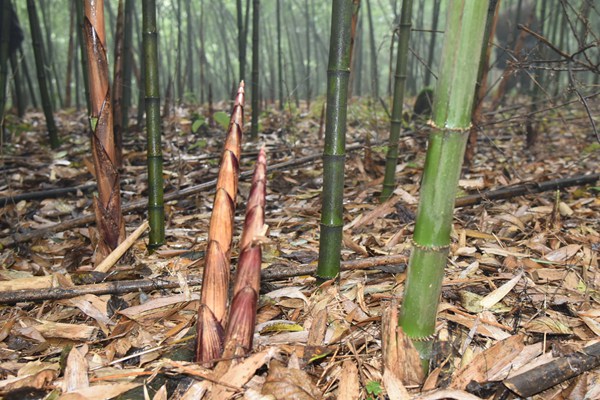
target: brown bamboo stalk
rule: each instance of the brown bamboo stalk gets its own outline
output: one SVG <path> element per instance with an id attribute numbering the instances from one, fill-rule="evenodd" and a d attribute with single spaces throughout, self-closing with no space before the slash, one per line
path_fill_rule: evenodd
<path id="1" fill-rule="evenodd" d="M 240 242 L 240 253 L 234 286 L 232 304 L 225 337 L 224 358 L 247 355 L 251 351 L 256 315 L 256 311 L 260 287 L 262 253 L 260 237 L 262 235 L 265 217 L 266 177 L 266 154 L 263 147 L 259 154 L 253 177 L 251 189 L 248 200 L 243 232 Z"/>
<path id="2" fill-rule="evenodd" d="M 104 0 L 85 0 L 84 33 L 88 56 L 88 73 L 90 85 L 90 101 L 91 111 L 90 120 L 92 131 L 92 152 L 98 185 L 98 197 L 94 198 L 94 208 L 99 234 L 99 240 L 96 250 L 95 263 L 99 263 L 114 249 L 118 246 L 125 236 L 125 230 L 121 212 L 121 205 L 119 175 L 117 168 L 113 130 L 113 114 L 110 93 L 104 22 Z"/>
<path id="3" fill-rule="evenodd" d="M 221 164 L 217 181 L 215 198 L 210 222 L 201 296 L 201 305 L 198 312 L 196 360 L 205 365 L 210 365 L 213 361 L 221 356 L 224 336 L 224 326 L 227 308 L 228 292 L 230 276 L 230 262 L 235 206 L 239 172 L 239 162 L 243 124 L 244 86 L 243 80 L 239 87 L 231 116 L 229 128 L 221 160 Z"/>

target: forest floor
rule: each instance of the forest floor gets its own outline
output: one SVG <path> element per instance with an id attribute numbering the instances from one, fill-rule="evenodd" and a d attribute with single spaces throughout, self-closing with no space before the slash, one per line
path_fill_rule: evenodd
<path id="1" fill-rule="evenodd" d="M 346 155 L 345 218 L 343 261 L 364 260 L 363 264 L 346 263 L 338 283 L 329 282 L 319 288 L 310 273 L 318 257 L 322 175 L 319 103 L 306 114 L 272 110 L 262 113 L 260 141 L 244 143 L 240 171 L 252 171 L 258 146 L 267 146 L 269 165 L 313 155 L 313 161 L 268 172 L 266 223 L 270 226 L 263 252 L 264 274 L 252 357 L 241 360 L 238 369 L 221 378 L 191 362 L 200 286 L 188 279 L 201 274 L 214 192 L 211 187 L 167 203 L 167 242 L 156 254 L 148 255 L 145 236 L 136 241 L 125 257 L 106 274 L 91 274 L 95 224 L 75 226 L 27 241 L 17 239 L 16 233 L 27 233 L 91 213 L 93 180 L 87 117 L 79 111 L 57 113 L 63 146 L 55 153 L 46 146 L 43 114 L 29 112 L 22 121 L 10 116 L 5 127 L 13 136 L 2 144 L 0 197 L 86 184 L 82 190 L 55 198 L 12 201 L 0 209 L 0 295 L 18 289 L 70 288 L 77 283 L 90 292 L 42 301 L 5 300 L 0 309 L 0 392 L 6 399 L 43 398 L 51 391 L 68 399 L 128 398 L 171 399 L 194 378 L 211 388 L 213 398 L 237 397 L 290 399 L 339 398 L 441 399 L 516 398 L 506 387 L 549 379 L 538 367 L 551 360 L 572 360 L 564 357 L 596 342 L 600 334 L 600 272 L 597 255 L 600 244 L 600 184 L 574 187 L 502 200 L 490 200 L 456 209 L 450 254 L 443 287 L 430 373 L 425 380 L 401 341 L 386 348 L 387 360 L 382 357 L 383 338 L 394 333 L 393 313 L 383 313 L 402 298 L 426 147 L 427 127 L 422 123 L 412 124 L 402 136 L 395 196 L 383 205 L 377 200 L 382 181 L 388 125 L 385 113 L 363 100 L 350 103 L 347 146 L 357 148 Z M 461 177 L 459 196 L 520 184 L 598 173 L 600 150 L 579 102 L 536 115 L 535 125 L 540 133 L 534 149 L 524 149 L 524 107 L 512 107 L 489 114 L 479 138 L 474 164 Z M 216 178 L 224 136 L 224 128 L 203 123 L 200 108 L 176 108 L 164 124 L 165 194 L 196 186 Z M 145 134 L 135 128 L 125 137 L 122 197 L 124 206 L 146 197 Z M 590 370 L 535 397 L 541 399 L 600 398 L 600 370 Z M 91 290 L 103 282 L 125 281 L 163 283 L 170 280 L 177 287 L 148 290 L 135 285 L 128 291 L 105 295 Z M 241 177 L 234 239 L 233 266 L 250 182 Z M 146 211 L 142 208 L 125 215 L 128 235 L 143 223 Z M 231 104 L 221 103 L 219 108 L 228 113 Z"/>

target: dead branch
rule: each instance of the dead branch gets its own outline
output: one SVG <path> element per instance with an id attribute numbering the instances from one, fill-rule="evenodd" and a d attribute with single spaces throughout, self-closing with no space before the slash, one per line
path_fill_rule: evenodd
<path id="1" fill-rule="evenodd" d="M 559 190 L 567 187 L 583 185 L 594 183 L 600 179 L 600 174 L 595 174 L 585 175 L 561 179 L 538 183 L 539 182 L 532 182 L 498 189 L 461 197 L 456 199 L 455 207 L 462 207 L 475 205 L 485 201 L 504 199 L 508 199 L 519 196 L 543 192 L 553 190 Z"/>
<path id="2" fill-rule="evenodd" d="M 61 222 L 46 228 L 40 229 L 25 233 L 15 233 L 0 240 L 0 246 L 6 247 L 40 238 L 55 232 L 59 232 L 90 224 L 96 220 L 93 214 L 89 214 Z M 164 202 L 176 200 L 202 192 L 208 189 L 214 188 L 216 184 L 216 178 L 209 181 L 180 190 L 175 191 L 164 195 Z M 266 172 L 271 172 L 279 170 L 284 170 L 295 166 L 302 165 L 321 158 L 322 154 L 319 153 L 290 160 L 269 166 Z M 123 213 L 130 213 L 136 211 L 144 210 L 147 206 L 147 199 L 141 199 L 126 204 L 122 206 Z M 347 147 L 346 151 L 354 151 L 364 148 L 363 144 L 357 143 Z M 240 179 L 246 179 L 252 176 L 252 171 L 245 171 L 240 174 Z"/>
<path id="3" fill-rule="evenodd" d="M 469 206 L 478 204 L 485 200 L 492 200 L 507 199 L 523 195 L 555 190 L 573 186 L 590 184 L 600 180 L 600 174 L 587 175 L 539 183 L 533 182 L 461 197 L 456 200 L 455 207 Z M 80 217 L 65 221 L 46 228 L 33 231 L 22 234 L 18 233 L 0 240 L 0 246 L 10 246 L 43 237 L 51 233 L 63 231 L 86 225 L 94 222 L 94 215 L 85 215 Z M 172 201 L 213 188 L 217 180 L 212 180 L 191 187 L 166 194 L 165 201 Z M 318 154 L 291 160 L 268 167 L 268 172 L 280 170 L 310 162 L 322 156 Z M 147 204 L 145 198 L 123 205 L 123 211 L 128 213 L 146 208 Z M 362 143 L 348 146 L 347 151 L 356 150 L 362 148 Z M 240 179 L 251 177 L 251 171 L 246 171 L 240 174 Z"/>
<path id="4" fill-rule="evenodd" d="M 0 291 L 0 304 L 12 304 L 20 302 L 36 302 L 48 300 L 58 300 L 71 298 L 87 294 L 100 295 L 112 294 L 116 295 L 140 291 L 149 292 L 154 290 L 171 289 L 180 287 L 180 282 L 177 277 L 167 277 L 163 278 L 119 281 L 58 288 L 26 289 L 11 291 Z M 365 269 L 377 269 L 384 266 L 399 265 L 398 272 L 402 272 L 408 259 L 405 255 L 389 255 L 346 261 L 341 262 L 341 271 Z M 272 281 L 284 279 L 295 276 L 312 275 L 316 270 L 316 265 L 300 265 L 296 266 L 277 264 L 262 271 L 260 279 Z M 186 279 L 189 286 L 200 286 L 203 278 L 199 275 L 188 275 Z"/>
<path id="5" fill-rule="evenodd" d="M 84 192 L 82 193 L 90 192 L 96 189 L 97 185 L 94 183 L 89 184 L 84 184 L 70 187 L 50 189 L 46 190 L 23 193 L 12 196 L 0 197 L 0 208 L 11 204 L 15 204 L 21 201 L 37 200 L 51 198 L 56 198 L 69 193 L 75 193 L 79 191 Z"/>
<path id="6" fill-rule="evenodd" d="M 581 351 L 569 354 L 515 376 L 504 381 L 504 385 L 519 396 L 523 398 L 533 396 L 560 383 L 572 378 L 597 367 L 600 365 L 600 343 L 596 343 L 582 349 Z"/>

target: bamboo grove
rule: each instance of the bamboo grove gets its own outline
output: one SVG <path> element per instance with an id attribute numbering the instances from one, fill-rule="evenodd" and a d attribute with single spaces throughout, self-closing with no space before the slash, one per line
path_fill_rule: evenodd
<path id="1" fill-rule="evenodd" d="M 435 86 L 430 118 L 426 123 L 429 134 L 414 231 L 410 241 L 411 253 L 397 322 L 419 353 L 426 373 L 432 353 L 441 288 L 450 249 L 455 203 L 464 157 L 469 165 L 473 160 L 486 86 L 492 37 L 500 9 L 496 0 L 463 0 L 433 1 L 429 8 L 436 13 L 430 21 L 441 45 L 441 57 L 433 39 L 429 49 L 414 25 L 423 26 L 424 8 L 415 16 L 415 0 L 403 0 L 393 23 L 386 73 L 378 56 L 384 42 L 377 38 L 386 15 L 370 0 L 297 1 L 292 3 L 236 0 L 235 6 L 218 2 L 173 0 L 169 7 L 152 0 L 141 1 L 141 15 L 134 0 L 119 0 L 115 18 L 104 14 L 110 7 L 102 0 L 87 0 L 70 6 L 70 54 L 81 73 L 67 72 L 83 79 L 73 94 L 84 93 L 89 123 L 89 150 L 97 192 L 92 199 L 97 234 L 92 236 L 95 265 L 102 263 L 126 239 L 125 218 L 122 211 L 121 177 L 133 149 L 126 147 L 132 130 L 144 129 L 148 189 L 145 197 L 149 229 L 148 252 L 156 252 L 168 243 L 163 161 L 165 116 L 187 102 L 198 102 L 210 110 L 205 120 L 214 125 L 213 96 L 233 102 L 227 128 L 219 132 L 222 146 L 207 234 L 202 262 L 202 281 L 195 330 L 195 361 L 203 367 L 223 372 L 238 360 L 251 354 L 259 300 L 263 244 L 267 239 L 267 155 L 263 143 L 273 139 L 261 128 L 261 118 L 268 118 L 269 106 L 290 114 L 292 122 L 302 112 L 324 111 L 320 198 L 318 264 L 314 279 L 320 284 L 339 279 L 345 225 L 352 218 L 344 213 L 344 192 L 348 185 L 346 163 L 348 104 L 366 90 L 374 113 L 386 114 L 387 124 L 377 144 L 385 146 L 385 165 L 381 169 L 379 203 L 390 200 L 399 186 L 396 180 L 401 141 L 414 121 L 405 115 L 406 94 L 416 95 L 417 72 L 420 84 Z M 57 72 L 47 67 L 52 53 L 49 33 L 45 39 L 35 0 L 27 0 L 26 6 L 39 95 L 51 149 L 59 149 L 63 135 L 55 121 L 59 81 Z M 15 66 L 17 50 L 10 43 L 20 42 L 24 33 L 11 30 L 12 2 L 3 0 L 0 33 L 0 121 L 8 107 L 9 59 L 14 78 L 25 68 Z M 258 150 L 240 239 L 236 239 L 239 180 L 245 138 Z M 427 51 L 429 69 L 422 69 L 411 55 L 411 46 Z M 177 17 L 167 28 L 157 15 L 157 6 Z M 219 44 L 207 45 L 209 35 L 219 35 Z M 246 97 L 250 97 L 251 118 L 245 117 Z M 279 120 L 278 133 L 294 130 Z M 113 58 L 109 58 L 108 32 L 114 44 Z M 316 27 L 327 16 L 327 33 Z M 137 95 L 137 125 L 131 124 Z M 71 104 L 70 82 L 64 103 Z M 507 81 L 511 65 L 502 74 Z M 445 30 L 438 32 L 437 25 L 445 23 Z M 289 23 L 298 20 L 303 29 Z M 25 92 L 25 84 L 13 93 Z M 199 16 L 201 21 L 196 28 L 194 18 Z M 169 46 L 166 36 L 178 45 Z M 31 100 L 36 100 L 30 83 Z"/>

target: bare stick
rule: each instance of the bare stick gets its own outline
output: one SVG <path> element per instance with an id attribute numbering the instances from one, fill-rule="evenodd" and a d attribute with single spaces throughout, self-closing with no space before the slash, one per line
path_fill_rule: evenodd
<path id="1" fill-rule="evenodd" d="M 129 249 L 148 227 L 149 225 L 148 221 L 144 221 L 136 230 L 113 250 L 93 271 L 105 273 L 125 254 L 125 252 Z"/>
<path id="2" fill-rule="evenodd" d="M 0 246 L 11 246 L 17 243 L 27 242 L 47 235 L 55 232 L 59 232 L 90 224 L 96 220 L 94 214 L 88 214 L 59 223 L 46 228 L 40 229 L 25 233 L 15 233 L 0 240 Z M 164 201 L 171 201 L 193 195 L 215 187 L 216 183 L 216 178 L 209 181 L 180 190 L 175 191 L 164 195 Z M 322 154 L 320 153 L 290 160 L 269 166 L 267 170 L 269 172 L 286 169 L 292 167 L 308 163 L 321 158 Z M 129 213 L 147 208 L 147 199 L 141 199 L 126 204 L 122 206 L 123 213 Z M 346 147 L 347 151 L 362 149 L 365 145 L 359 143 Z M 252 171 L 240 172 L 240 179 L 242 180 L 252 176 Z"/>
<path id="3" fill-rule="evenodd" d="M 505 386 L 518 395 L 523 398 L 532 396 L 556 385 L 590 370 L 595 368 L 600 365 L 600 343 L 596 343 L 582 349 L 580 352 L 571 353 L 508 379 L 503 382 Z"/>
<path id="4" fill-rule="evenodd" d="M 600 174 L 596 174 L 584 175 L 573 177 L 543 182 L 532 182 L 498 189 L 461 197 L 456 199 L 455 207 L 461 207 L 475 205 L 487 200 L 492 200 L 507 199 L 519 196 L 553 190 L 557 190 L 572 186 L 591 184 L 600 179 Z"/>
<path id="5" fill-rule="evenodd" d="M 166 278 L 120 281 L 83 285 L 65 288 L 51 288 L 27 289 L 11 291 L 0 291 L 0 304 L 12 304 L 20 302 L 55 300 L 71 298 L 87 294 L 101 295 L 108 294 L 121 294 L 140 291 L 150 291 L 162 289 L 180 288 L 180 282 L 175 276 Z M 341 262 L 341 271 L 365 269 L 375 269 L 391 265 L 399 266 L 398 271 L 402 272 L 408 259 L 406 255 L 389 255 L 346 261 Z M 261 271 L 261 279 L 270 281 L 284 279 L 295 276 L 312 275 L 316 270 L 316 265 L 301 265 L 297 266 L 275 265 Z M 186 277 L 188 286 L 196 286 L 202 284 L 202 277 L 198 275 L 190 275 Z"/>

